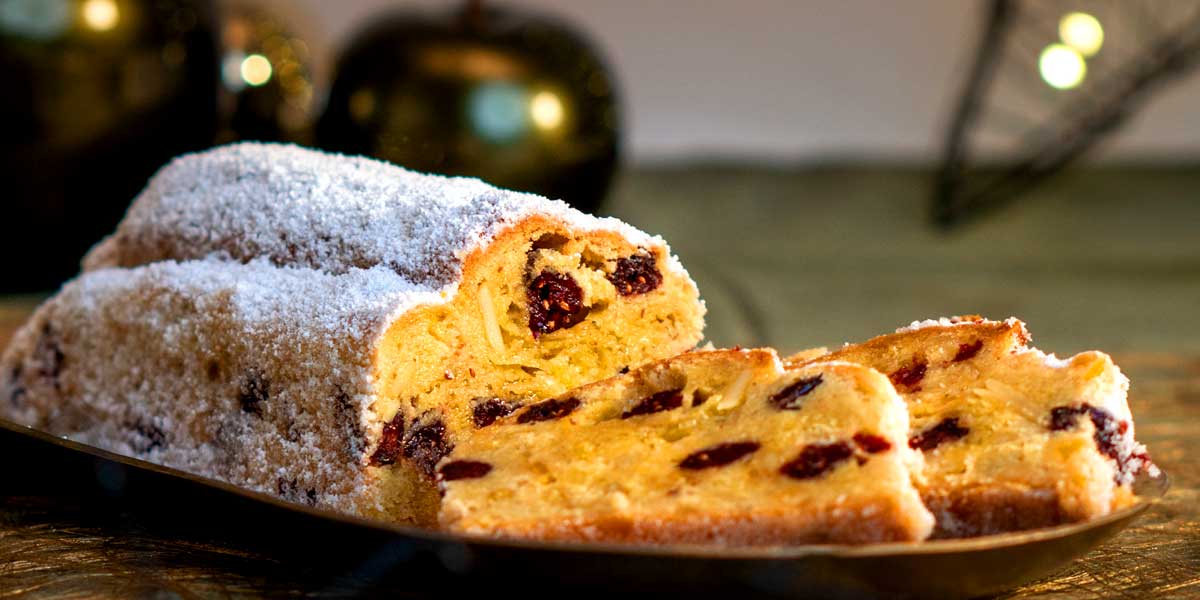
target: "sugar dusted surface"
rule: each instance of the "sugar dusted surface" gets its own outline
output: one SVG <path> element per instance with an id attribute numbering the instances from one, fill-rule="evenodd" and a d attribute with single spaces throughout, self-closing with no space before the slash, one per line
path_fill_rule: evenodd
<path id="1" fill-rule="evenodd" d="M 87 274 L 74 284 L 82 298 L 79 302 L 63 302 L 62 306 L 87 311 L 89 296 L 100 297 L 137 286 L 162 290 L 181 297 L 198 298 L 220 297 L 228 301 L 235 311 L 238 321 L 246 324 L 248 334 L 256 334 L 266 327 L 290 340 L 307 336 L 317 343 L 349 338 L 366 345 L 381 334 L 392 318 L 418 305 L 442 302 L 443 297 L 411 282 L 380 266 L 338 274 L 315 272 L 310 269 L 272 265 L 265 259 L 256 259 L 241 265 L 210 258 L 196 261 L 155 263 L 134 270 L 108 269 Z M 150 318 L 170 319 L 170 315 L 146 315 Z M 165 321 L 151 325 L 167 328 L 172 323 Z"/>
<path id="2" fill-rule="evenodd" d="M 109 266 L 127 266 L 166 259 L 193 259 L 211 255 L 243 261 L 262 256 L 278 264 L 300 264 L 333 273 L 381 265 L 430 290 L 450 285 L 460 276 L 463 257 L 507 227 L 531 215 L 547 216 L 580 231 L 614 230 L 637 244 L 658 244 L 662 242 L 614 218 L 599 219 L 579 213 L 562 202 L 496 188 L 475 179 L 420 174 L 373 159 L 335 155 L 290 145 L 241 143 L 179 157 L 159 171 L 135 201 L 116 233 L 91 251 L 83 264 L 88 271 Z"/>
<path id="3" fill-rule="evenodd" d="M 29 325 L 20 331 L 3 359 L 6 366 L 24 363 L 27 374 L 39 368 L 38 347 L 49 331 L 68 367 L 52 381 L 24 378 L 29 402 L 22 406 L 4 404 L 0 415 L 99 447 L 302 501 L 315 502 L 359 513 L 375 503 L 360 465 L 365 438 L 380 428 L 368 409 L 378 394 L 371 374 L 370 351 L 396 316 L 420 304 L 445 302 L 445 295 L 427 290 L 380 266 L 335 275 L 301 267 L 277 266 L 262 258 L 242 264 L 210 258 L 195 261 L 155 263 L 130 269 L 102 269 L 80 275 L 41 307 Z M 250 409 L 239 405 L 239 388 L 256 372 L 269 392 Z M 155 443 L 148 447 L 138 433 L 158 431 Z M 220 359 L 220 372 L 206 374 L 204 364 Z"/>
<path id="4" fill-rule="evenodd" d="M 981 318 L 945 317 L 941 317 L 936 319 L 917 320 L 912 322 L 909 325 L 895 329 L 895 333 L 902 333 L 916 331 L 922 329 L 937 327 L 948 327 L 987 323 L 995 323 L 995 321 Z M 1019 322 L 1015 317 L 1010 317 L 1003 321 L 1006 325 L 1013 325 Z"/>

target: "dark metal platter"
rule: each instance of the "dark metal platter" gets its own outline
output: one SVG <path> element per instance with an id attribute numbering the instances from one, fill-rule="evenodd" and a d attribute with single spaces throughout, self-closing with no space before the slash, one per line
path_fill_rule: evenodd
<path id="1" fill-rule="evenodd" d="M 749 548 L 546 543 L 467 538 L 362 519 L 302 505 L 109 452 L 0 420 L 0 452 L 5 459 L 0 491 L 35 487 L 86 499 L 89 510 L 118 515 L 162 536 L 203 540 L 268 557 L 294 570 L 366 580 L 364 591 L 457 597 L 466 594 L 561 596 L 669 594 L 842 598 L 899 597 L 972 597 L 1006 590 L 1054 572 L 1121 530 L 1167 491 L 1167 477 L 1139 479 L 1136 486 L 1140 503 L 1090 522 L 983 538 L 858 546 L 804 546 Z"/>

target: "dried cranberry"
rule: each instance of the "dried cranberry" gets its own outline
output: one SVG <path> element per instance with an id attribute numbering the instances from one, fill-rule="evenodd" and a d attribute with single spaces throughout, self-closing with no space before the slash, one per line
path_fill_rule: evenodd
<path id="1" fill-rule="evenodd" d="M 805 396 L 811 392 L 823 382 L 823 376 L 819 374 L 813 377 L 801 379 L 786 387 L 782 390 L 771 397 L 771 403 L 781 410 L 798 410 L 801 406 L 799 399 Z"/>
<path id="2" fill-rule="evenodd" d="M 134 428 L 139 437 L 138 441 L 134 445 L 134 450 L 140 454 L 145 454 L 157 448 L 163 448 L 166 443 L 166 434 L 162 429 L 153 424 L 139 419 L 134 425 Z"/>
<path id="3" fill-rule="evenodd" d="M 365 437 L 359 417 L 358 408 L 349 394 L 339 386 L 334 395 L 334 402 L 335 418 L 342 429 L 347 435 L 347 453 L 351 456 L 357 456 L 365 443 Z"/>
<path id="4" fill-rule="evenodd" d="M 27 390 L 20 382 L 23 370 L 23 364 L 18 364 L 11 368 L 9 379 L 11 387 L 9 399 L 10 403 L 14 406 L 20 405 L 21 398 L 27 395 Z"/>
<path id="5" fill-rule="evenodd" d="M 1051 409 L 1051 430 L 1057 431 L 1075 428 L 1079 415 L 1087 414 L 1092 422 L 1095 430 L 1094 437 L 1098 450 L 1107 456 L 1115 460 L 1119 459 L 1120 438 L 1128 432 L 1128 422 L 1116 420 L 1112 413 L 1102 408 L 1092 406 L 1086 402 L 1078 406 L 1061 406 Z"/>
<path id="6" fill-rule="evenodd" d="M 952 362 L 959 362 L 971 359 L 979 353 L 984 345 L 983 340 L 977 340 L 974 342 L 969 344 L 965 343 L 960 344 L 957 352 Z"/>
<path id="7" fill-rule="evenodd" d="M 548 272 L 543 272 L 531 281 L 527 289 L 527 296 L 529 316 L 529 326 L 534 337 L 576 325 L 586 317 L 587 312 L 582 303 L 582 289 L 570 275 Z"/>
<path id="8" fill-rule="evenodd" d="M 370 463 L 374 466 L 392 465 L 401 454 L 402 448 L 401 442 L 404 431 L 404 419 L 402 413 L 398 412 L 392 420 L 384 424 L 378 446 L 370 459 Z"/>
<path id="9" fill-rule="evenodd" d="M 472 479 L 484 477 L 493 469 L 492 465 L 484 462 L 464 460 L 450 462 L 442 466 L 439 470 L 439 474 L 442 481 L 452 481 L 466 479 Z"/>
<path id="10" fill-rule="evenodd" d="M 38 374 L 45 378 L 54 380 L 57 386 L 57 379 L 61 372 L 64 360 L 64 355 L 61 348 L 58 336 L 48 323 L 43 326 L 41 335 L 38 340 L 34 353 L 39 362 Z"/>
<path id="11" fill-rule="evenodd" d="M 859 432 L 854 435 L 852 439 L 858 447 L 870 454 L 884 452 L 890 449 L 893 445 L 885 438 L 878 435 Z"/>
<path id="12" fill-rule="evenodd" d="M 651 414 L 678 408 L 682 405 L 683 400 L 682 389 L 673 389 L 659 392 L 651 395 L 643 399 L 631 408 L 624 412 L 621 416 L 622 420 L 635 416 Z"/>
<path id="13" fill-rule="evenodd" d="M 297 478 L 285 479 L 281 477 L 277 479 L 276 491 L 278 495 L 285 498 L 291 498 L 296 493 L 298 485 Z"/>
<path id="14" fill-rule="evenodd" d="M 490 398 L 479 398 L 475 399 L 473 407 L 473 420 L 475 428 L 482 428 L 493 424 L 497 419 L 502 418 L 511 414 L 522 405 L 514 401 L 507 401 L 496 397 Z"/>
<path id="15" fill-rule="evenodd" d="M 517 417 L 517 423 L 524 424 L 561 418 L 568 415 L 579 407 L 581 403 L 579 399 L 572 397 L 561 400 L 552 399 L 531 405 Z"/>
<path id="16" fill-rule="evenodd" d="M 1121 449 L 1129 430 L 1129 422 L 1122 420 L 1118 421 L 1112 413 L 1105 409 L 1083 403 L 1077 406 L 1061 406 L 1051 409 L 1050 430 L 1057 431 L 1072 429 L 1077 425 L 1078 417 L 1084 414 L 1088 415 L 1094 426 L 1093 438 L 1099 452 L 1116 461 L 1117 467 L 1116 479 L 1119 483 L 1125 476 L 1129 475 L 1131 459 L 1141 459 L 1148 465 L 1150 461 L 1149 456 L 1144 453 L 1122 456 Z"/>
<path id="17" fill-rule="evenodd" d="M 1093 423 L 1095 431 L 1094 439 L 1098 449 L 1104 454 L 1115 460 L 1119 458 L 1120 439 L 1128 429 L 1128 424 L 1124 422 L 1118 422 L 1110 412 L 1104 409 L 1096 407 L 1089 407 L 1089 416 Z"/>
<path id="18" fill-rule="evenodd" d="M 616 269 L 606 277 L 614 286 L 619 295 L 626 296 L 644 294 L 656 289 L 662 284 L 662 276 L 656 265 L 655 256 L 647 254 L 636 254 L 630 257 L 618 259 Z"/>
<path id="19" fill-rule="evenodd" d="M 14 406 L 19 406 L 21 403 L 23 398 L 27 396 L 27 390 L 24 386 L 16 385 L 11 390 L 9 401 Z"/>
<path id="20" fill-rule="evenodd" d="M 269 383 L 259 371 L 250 371 L 241 383 L 239 388 L 238 399 L 242 412 L 262 417 L 262 404 L 268 400 L 270 396 Z"/>
<path id="21" fill-rule="evenodd" d="M 410 429 L 404 437 L 403 448 L 403 455 L 410 460 L 421 470 L 428 475 L 432 476 L 437 463 L 454 448 L 448 441 L 445 424 L 440 414 L 431 411 L 422 416 Z"/>
<path id="22" fill-rule="evenodd" d="M 944 419 L 934 426 L 910 438 L 909 443 L 910 448 L 928 451 L 935 449 L 943 443 L 960 439 L 967 435 L 971 429 L 960 425 L 958 416 Z"/>
<path id="23" fill-rule="evenodd" d="M 716 445 L 693 453 L 684 458 L 679 464 L 680 468 L 688 470 L 698 470 L 728 465 L 760 449 L 760 444 L 752 441 L 742 441 Z"/>
<path id="24" fill-rule="evenodd" d="M 1086 404 L 1079 406 L 1060 406 L 1052 408 L 1050 412 L 1050 423 L 1049 428 L 1053 431 L 1060 431 L 1074 428 L 1077 422 L 1077 417 L 1088 412 L 1090 405 Z"/>
<path id="25" fill-rule="evenodd" d="M 814 444 L 804 447 L 795 459 L 783 465 L 779 471 L 784 475 L 796 479 L 808 479 L 818 477 L 833 469 L 840 463 L 852 457 L 854 453 L 850 446 L 844 442 L 837 442 L 828 444 Z"/>
<path id="26" fill-rule="evenodd" d="M 927 368 L 927 363 L 922 360 L 915 360 L 912 365 L 902 367 L 889 375 L 889 379 L 895 386 L 907 388 L 907 391 L 920 391 L 919 384 L 925 376 Z"/>

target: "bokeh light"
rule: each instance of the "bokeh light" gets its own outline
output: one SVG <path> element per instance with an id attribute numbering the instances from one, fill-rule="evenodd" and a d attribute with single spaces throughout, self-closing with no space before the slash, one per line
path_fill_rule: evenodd
<path id="1" fill-rule="evenodd" d="M 530 116 L 535 125 L 546 130 L 554 129 L 560 126 L 563 120 L 564 113 L 563 104 L 557 94 L 549 91 L 542 91 L 533 96 L 530 103 Z"/>
<path id="2" fill-rule="evenodd" d="M 40 40 L 52 39 L 60 36 L 66 31 L 72 20 L 71 7 L 66 0 L 2 0 L 0 4 L 0 33 L 9 34 Z"/>
<path id="3" fill-rule="evenodd" d="M 1096 54 L 1102 47 L 1104 40 L 1104 31 L 1099 21 L 1092 15 L 1081 12 L 1072 12 L 1064 16 L 1059 22 L 1059 34 L 1063 42 L 1087 58 Z"/>
<path id="4" fill-rule="evenodd" d="M 351 116 L 356 122 L 363 123 L 368 123 L 375 113 L 377 108 L 378 102 L 375 92 L 367 88 L 357 90 L 350 95 L 348 106 Z"/>
<path id="5" fill-rule="evenodd" d="M 251 86 L 260 86 L 266 84 L 271 78 L 273 70 L 271 63 L 266 57 L 260 54 L 251 54 L 242 60 L 240 66 L 240 72 L 242 80 L 247 84 Z"/>
<path id="6" fill-rule="evenodd" d="M 475 130 L 482 138 L 498 144 L 515 139 L 525 133 L 528 126 L 527 109 L 528 97 L 524 89 L 511 83 L 493 81 L 480 84 L 469 95 L 467 108 L 469 120 Z"/>
<path id="7" fill-rule="evenodd" d="M 118 23 L 120 16 L 119 8 L 114 0 L 86 0 L 82 6 L 82 20 L 90 28 L 96 31 L 108 31 L 114 28 Z"/>
<path id="8" fill-rule="evenodd" d="M 1051 44 L 1044 49 L 1039 58 L 1039 70 L 1042 78 L 1049 85 L 1057 89 L 1070 89 L 1076 87 L 1084 80 L 1087 70 L 1086 64 L 1081 54 L 1073 48 L 1062 44 Z"/>

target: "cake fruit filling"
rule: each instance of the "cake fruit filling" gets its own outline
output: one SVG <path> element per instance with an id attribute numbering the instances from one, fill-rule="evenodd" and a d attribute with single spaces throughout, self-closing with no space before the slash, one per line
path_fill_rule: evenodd
<path id="1" fill-rule="evenodd" d="M 904 405 L 885 377 L 875 370 L 847 363 L 785 368 L 773 350 L 695 351 L 645 365 L 522 408 L 463 439 L 441 463 L 439 522 L 451 532 L 542 539 L 582 539 L 613 542 L 762 544 L 823 543 L 925 539 L 934 523 L 914 487 L 910 465 L 920 460 L 919 454 L 902 443 L 909 428 Z"/>
<path id="2" fill-rule="evenodd" d="M 587 316 L 587 309 L 583 305 L 583 293 L 577 282 L 569 275 L 557 273 L 543 272 L 530 282 L 528 290 L 529 327 L 535 339 L 543 334 L 572 327 L 582 321 Z"/>
<path id="3" fill-rule="evenodd" d="M 725 466 L 730 464 L 758 450 L 761 446 L 758 442 L 750 441 L 741 441 L 721 444 L 700 450 L 687 456 L 679 464 L 679 468 L 687 470 L 699 470 Z"/>
<path id="4" fill-rule="evenodd" d="M 615 270 L 608 277 L 620 295 L 627 296 L 647 293 L 658 288 L 662 282 L 662 276 L 655 265 L 655 257 L 647 253 L 640 253 L 629 257 L 619 259 Z"/>
<path id="5" fill-rule="evenodd" d="M 936 425 L 909 438 L 909 447 L 923 451 L 932 451 L 944 443 L 957 440 L 966 436 L 971 430 L 967 427 L 961 426 L 959 417 L 949 417 L 939 421 Z"/>
<path id="6" fill-rule="evenodd" d="M 681 407 L 683 403 L 683 388 L 660 391 L 643 399 L 631 408 L 622 413 L 621 418 L 625 419 L 636 416 L 656 413 Z"/>

